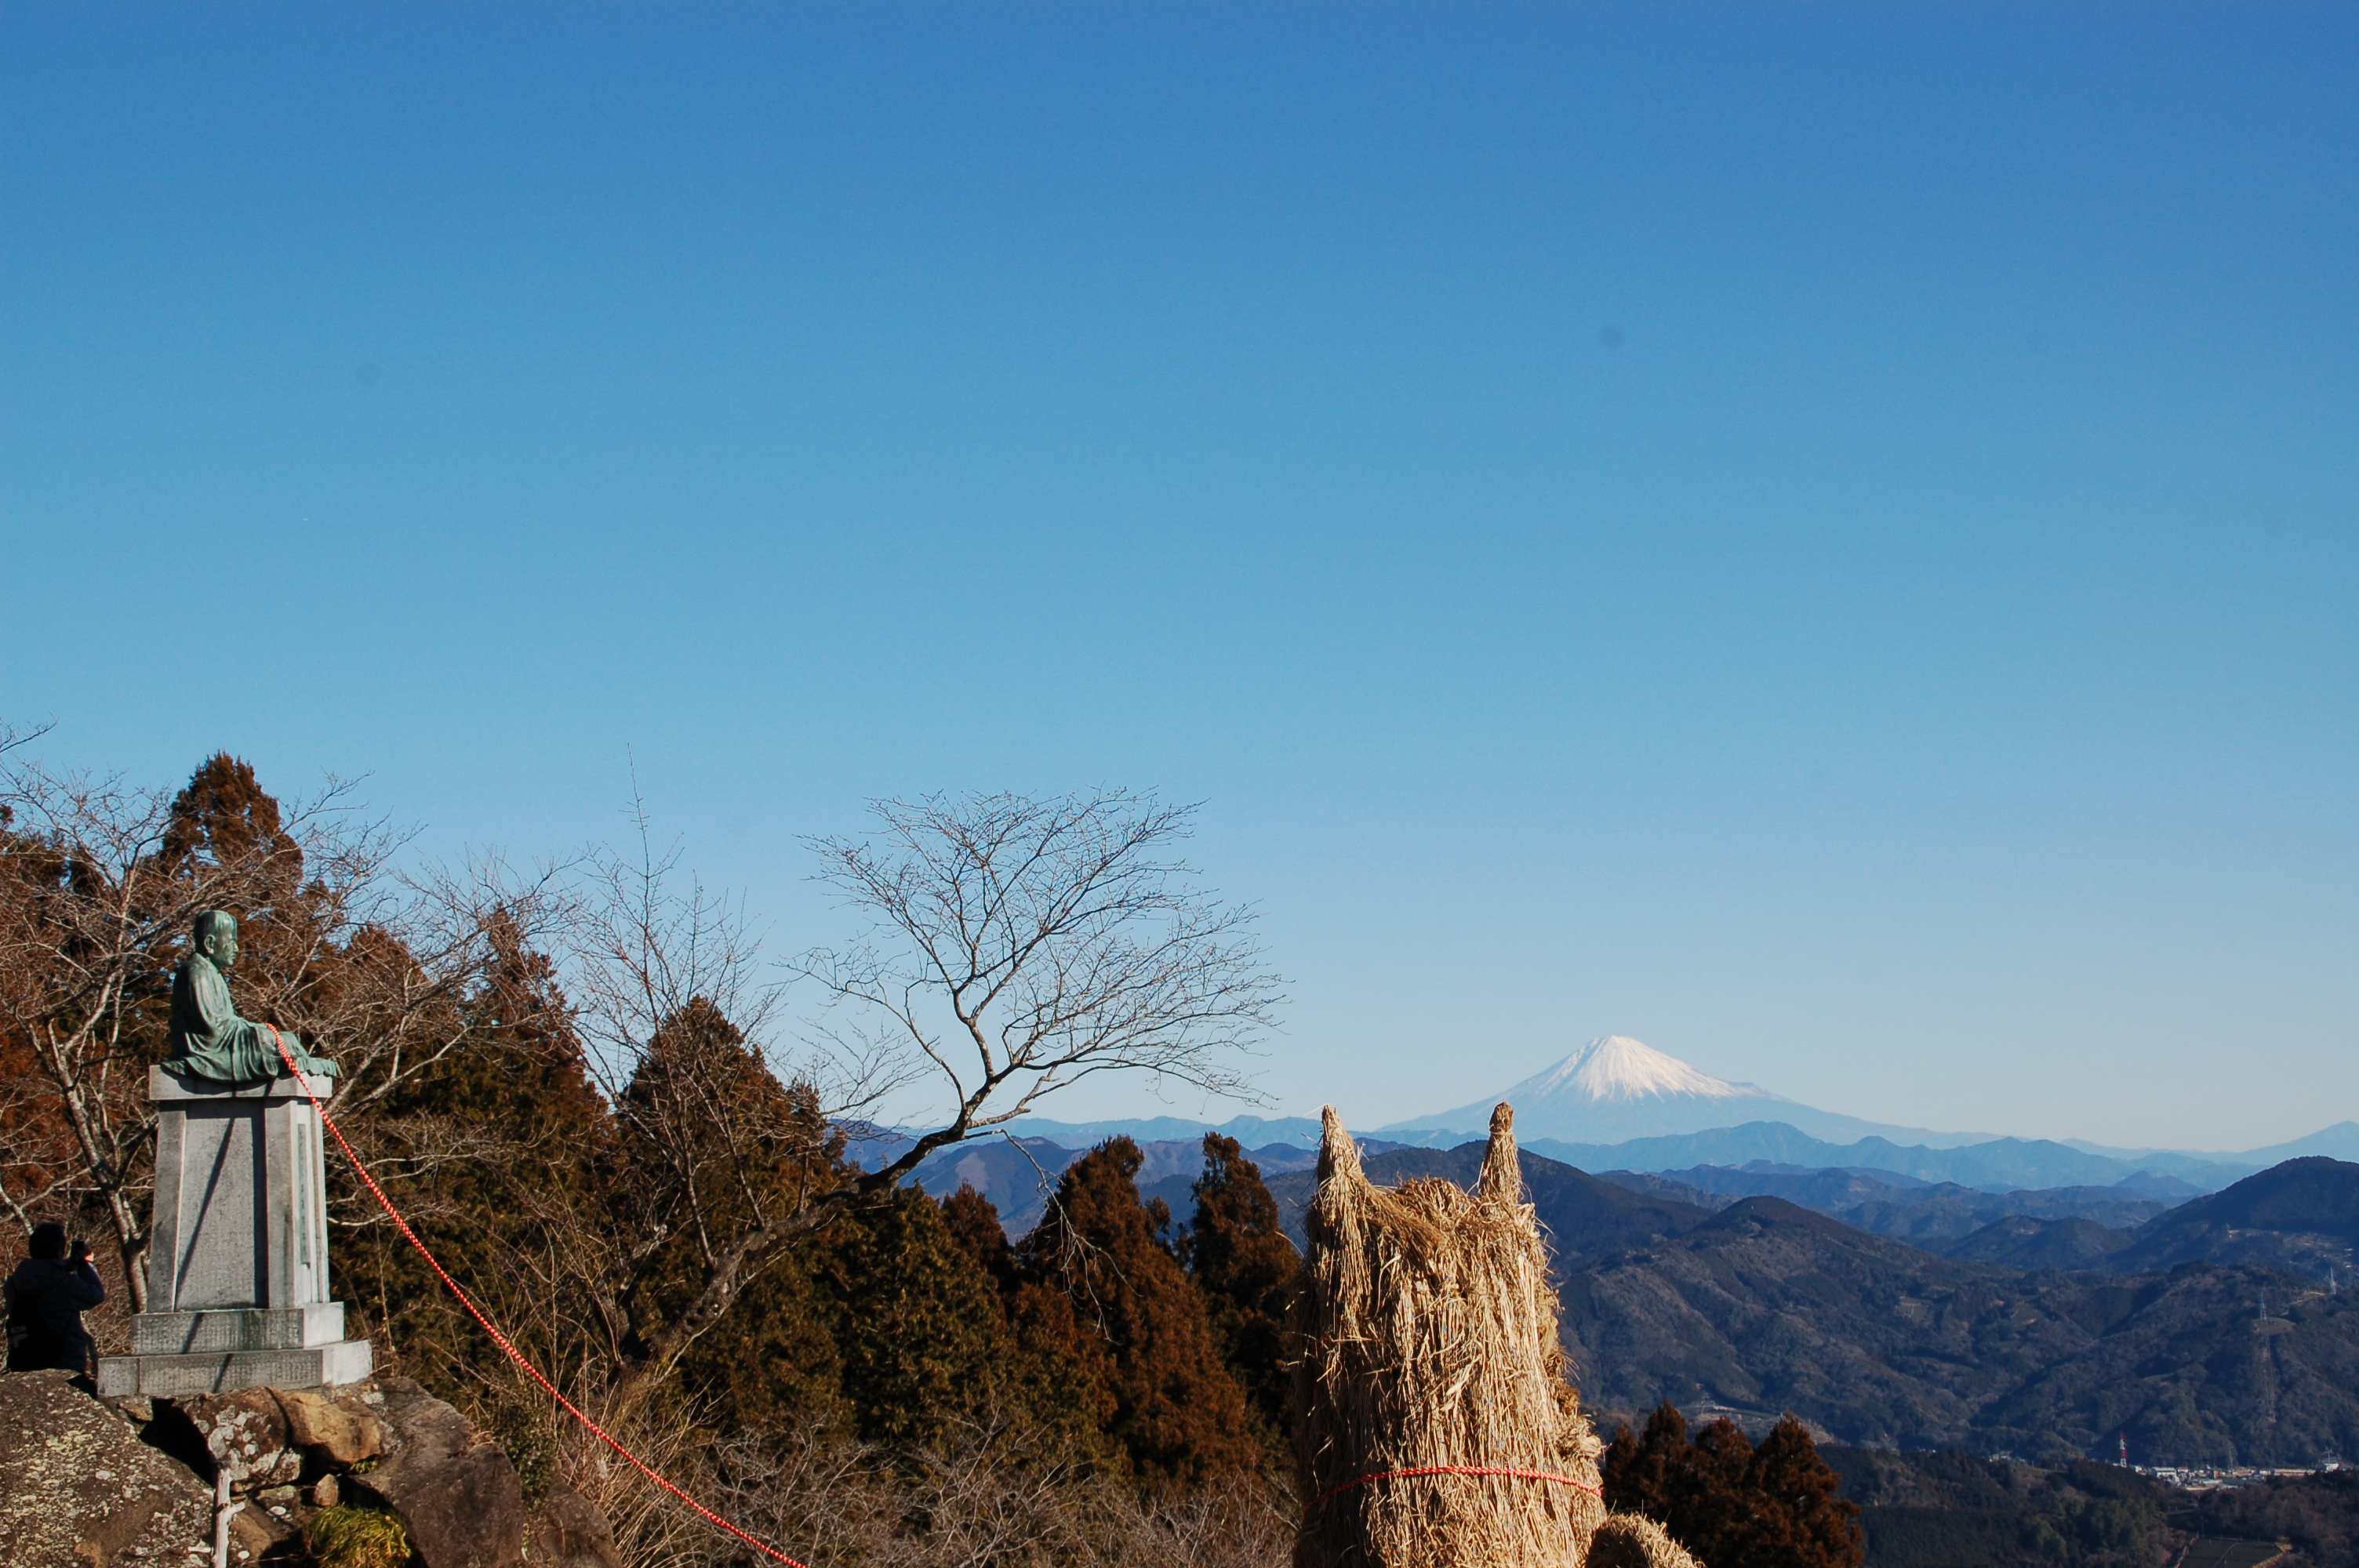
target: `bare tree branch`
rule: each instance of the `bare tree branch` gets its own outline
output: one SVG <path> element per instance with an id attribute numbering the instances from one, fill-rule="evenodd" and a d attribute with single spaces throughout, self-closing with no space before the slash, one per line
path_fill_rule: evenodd
<path id="1" fill-rule="evenodd" d="M 821 1037 L 828 1053 L 933 1076 L 951 1109 L 890 1162 L 862 1177 L 864 1192 L 897 1183 L 936 1149 L 1033 1112 L 1047 1097 L 1101 1072 L 1142 1072 L 1212 1094 L 1252 1098 L 1235 1061 L 1272 1026 L 1282 983 L 1265 968 L 1250 908 L 1226 907 L 1194 888 L 1190 869 L 1174 856 L 1195 811 L 1122 790 L 1041 800 L 1005 794 L 873 803 L 881 827 L 871 838 L 808 839 L 825 863 L 821 877 L 870 922 L 857 941 L 796 959 L 790 971 L 821 986 L 831 1006 Z"/>

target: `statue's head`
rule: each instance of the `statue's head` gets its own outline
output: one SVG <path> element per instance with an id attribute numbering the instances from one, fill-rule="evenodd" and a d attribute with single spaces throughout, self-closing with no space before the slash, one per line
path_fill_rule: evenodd
<path id="1" fill-rule="evenodd" d="M 194 919 L 192 933 L 194 946 L 218 968 L 225 969 L 234 964 L 239 952 L 236 919 L 228 911 L 210 910 L 200 913 Z"/>

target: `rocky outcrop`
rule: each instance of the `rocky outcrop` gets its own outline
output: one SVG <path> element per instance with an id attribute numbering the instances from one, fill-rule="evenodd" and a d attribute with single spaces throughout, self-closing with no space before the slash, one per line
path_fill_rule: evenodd
<path id="1" fill-rule="evenodd" d="M 385 1451 L 386 1436 L 384 1425 L 371 1409 L 365 1390 L 355 1397 L 335 1398 L 315 1390 L 269 1390 L 282 1411 L 288 1445 L 340 1470 L 378 1455 Z"/>
<path id="2" fill-rule="evenodd" d="M 300 1473 L 301 1455 L 288 1447 L 283 1414 L 268 1389 L 250 1389 L 225 1394 L 158 1402 L 184 1418 L 194 1430 L 215 1470 L 229 1476 L 234 1489 L 248 1491 L 294 1481 Z"/>
<path id="3" fill-rule="evenodd" d="M 257 1388 L 156 1403 L 187 1422 L 202 1444 L 212 1465 L 230 1476 L 234 1489 L 246 1492 L 312 1479 L 386 1453 L 387 1432 L 371 1407 L 383 1397 L 365 1386 L 332 1393 Z"/>
<path id="4" fill-rule="evenodd" d="M 517 1568 L 526 1562 L 527 1516 L 519 1478 L 506 1454 L 451 1406 L 406 1379 L 386 1379 L 378 1383 L 332 1392 L 253 1389 L 169 1402 L 237 1493 L 255 1497 L 255 1509 L 239 1520 L 243 1532 L 260 1531 L 271 1539 L 255 1544 L 266 1550 L 297 1532 L 312 1509 L 340 1503 L 384 1509 L 402 1519 L 419 1568 Z M 592 1523 L 560 1532 L 569 1546 Z"/>
<path id="5" fill-rule="evenodd" d="M 62 1372 L 0 1376 L 0 1535 L 6 1568 L 104 1568 L 150 1560 L 184 1564 L 198 1552 L 210 1563 L 214 1476 L 225 1476 L 241 1507 L 232 1519 L 234 1561 L 255 1564 L 309 1561 L 299 1538 L 319 1509 L 341 1505 L 384 1509 L 400 1519 L 413 1548 L 415 1568 L 621 1568 L 606 1519 L 586 1499 L 560 1484 L 529 1512 L 508 1455 L 451 1406 L 401 1378 L 335 1390 L 250 1390 L 174 1400 L 92 1399 Z"/>
<path id="6" fill-rule="evenodd" d="M 365 1474 L 350 1476 L 346 1492 L 387 1509 L 404 1520 L 420 1568 L 515 1568 L 524 1561 L 526 1513 L 520 1480 L 506 1454 L 456 1411 L 406 1379 L 387 1379 L 382 1383 L 384 1421 L 389 1429 L 387 1455 Z"/>
<path id="7" fill-rule="evenodd" d="M 208 1486 L 184 1466 L 142 1442 L 131 1420 L 75 1387 L 69 1374 L 60 1371 L 0 1375 L 0 1535 L 10 1568 L 102 1568 L 119 1562 L 188 1562 L 190 1551 L 211 1552 L 212 1508 Z"/>
<path id="8" fill-rule="evenodd" d="M 554 1487 L 533 1518 L 531 1562 L 538 1568 L 624 1568 L 607 1519 L 602 1511 L 561 1482 Z"/>

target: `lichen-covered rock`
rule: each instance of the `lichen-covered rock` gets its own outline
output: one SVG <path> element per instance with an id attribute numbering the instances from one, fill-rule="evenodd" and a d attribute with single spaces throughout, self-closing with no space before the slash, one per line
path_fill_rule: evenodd
<path id="1" fill-rule="evenodd" d="M 346 1477 L 345 1495 L 386 1508 L 398 1516 L 408 1530 L 419 1568 L 515 1568 L 524 1563 L 525 1512 L 520 1478 L 499 1445 L 476 1431 L 460 1412 L 406 1379 L 386 1379 L 378 1386 L 385 1399 L 381 1416 L 387 1429 L 387 1455 L 370 1471 Z"/>
<path id="2" fill-rule="evenodd" d="M 184 1417 L 218 1470 L 228 1475 L 240 1494 L 292 1484 L 303 1476 L 348 1466 L 385 1452 L 386 1431 L 356 1391 L 332 1397 L 315 1391 L 253 1388 L 226 1393 L 161 1401 Z"/>
<path id="3" fill-rule="evenodd" d="M 268 1389 L 254 1388 L 222 1394 L 186 1398 L 173 1401 L 197 1431 L 218 1470 L 227 1474 L 238 1490 L 246 1491 L 293 1482 L 301 1472 L 302 1457 L 289 1444 L 287 1422 L 280 1404 Z"/>
<path id="4" fill-rule="evenodd" d="M 417 1568 L 523 1568 L 529 1539 L 532 1568 L 621 1568 L 606 1520 L 595 1507 L 560 1484 L 528 1519 L 516 1472 L 504 1451 L 453 1409 L 404 1379 L 335 1392 L 258 1389 L 178 1400 L 97 1400 L 60 1372 L 0 1376 L 0 1568 L 128 1568 L 131 1563 L 210 1564 L 213 1473 L 227 1474 L 243 1504 L 232 1521 L 233 1561 L 253 1563 L 301 1561 L 300 1531 L 316 1511 L 346 1501 L 389 1509 L 408 1530 Z"/>
<path id="5" fill-rule="evenodd" d="M 143 1443 L 125 1417 L 77 1388 L 62 1371 L 0 1375 L 0 1542 L 5 1542 L 8 1568 L 99 1568 L 139 1561 L 188 1562 L 190 1551 L 210 1549 L 212 1509 L 206 1487 L 188 1470 Z"/>
<path id="6" fill-rule="evenodd" d="M 301 1561 L 292 1554 L 299 1542 L 299 1530 L 284 1505 L 269 1505 L 258 1498 L 245 1500 L 233 1517 L 231 1534 L 233 1564 L 251 1562 L 273 1564 Z M 193 1563 L 185 1568 L 202 1568 Z"/>

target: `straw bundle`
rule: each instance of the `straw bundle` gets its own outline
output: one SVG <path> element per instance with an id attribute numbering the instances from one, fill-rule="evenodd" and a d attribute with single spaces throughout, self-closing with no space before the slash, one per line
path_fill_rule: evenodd
<path id="1" fill-rule="evenodd" d="M 1318 1191 L 1307 1218 L 1309 1249 L 1296 1310 L 1301 1356 L 1295 1368 L 1297 1476 L 1308 1510 L 1296 1543 L 1294 1568 L 1583 1568 L 1594 1554 L 1597 1568 L 1696 1568 L 1690 1558 L 1645 1520 L 1608 1517 L 1597 1494 L 1599 1444 L 1564 1377 L 1555 1300 L 1534 1210 L 1524 1202 L 1510 1108 L 1496 1108 L 1481 1176 L 1472 1195 L 1441 1179 L 1414 1179 L 1390 1190 L 1373 1185 L 1333 1108 L 1326 1109 Z M 1540 1471 L 1581 1483 L 1487 1475 L 1397 1476 L 1393 1472 L 1444 1468 Z"/>

